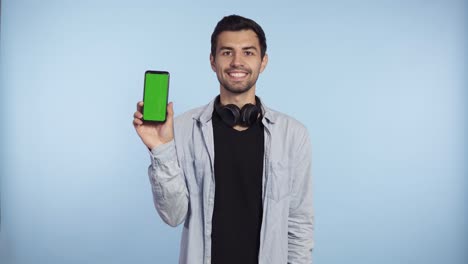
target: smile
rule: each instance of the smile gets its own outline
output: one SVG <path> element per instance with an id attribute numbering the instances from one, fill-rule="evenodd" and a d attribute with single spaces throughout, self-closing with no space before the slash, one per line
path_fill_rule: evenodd
<path id="1" fill-rule="evenodd" d="M 228 72 L 228 74 L 230 77 L 237 78 L 242 78 L 248 75 L 247 74 L 246 72 Z"/>

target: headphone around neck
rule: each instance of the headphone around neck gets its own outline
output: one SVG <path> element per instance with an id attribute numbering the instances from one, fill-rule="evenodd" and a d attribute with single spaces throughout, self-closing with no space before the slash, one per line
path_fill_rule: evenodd
<path id="1" fill-rule="evenodd" d="M 255 123 L 262 116 L 261 103 L 259 98 L 255 95 L 256 104 L 246 104 L 240 109 L 237 105 L 231 104 L 225 105 L 221 105 L 219 94 L 215 100 L 214 106 L 215 110 L 221 118 L 228 126 L 233 127 L 236 125 L 240 125 L 245 127 L 249 127 Z"/>

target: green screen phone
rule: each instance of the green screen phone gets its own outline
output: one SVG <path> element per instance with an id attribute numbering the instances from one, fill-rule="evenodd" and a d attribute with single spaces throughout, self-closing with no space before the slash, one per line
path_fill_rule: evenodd
<path id="1" fill-rule="evenodd" d="M 144 101 L 143 110 L 143 121 L 151 121 L 166 122 L 167 107 L 168 101 L 169 77 L 169 72 L 163 71 L 155 71 L 149 70 L 145 72 L 143 103 Z"/>

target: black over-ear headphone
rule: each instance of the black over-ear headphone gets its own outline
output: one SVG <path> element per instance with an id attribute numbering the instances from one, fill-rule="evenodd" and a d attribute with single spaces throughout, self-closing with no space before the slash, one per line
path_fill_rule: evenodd
<path id="1" fill-rule="evenodd" d="M 215 110 L 224 122 L 231 127 L 238 125 L 248 127 L 255 123 L 261 116 L 262 113 L 260 100 L 257 96 L 255 97 L 256 101 L 256 105 L 250 103 L 245 105 L 241 109 L 237 106 L 233 104 L 229 104 L 224 106 L 220 104 L 220 96 L 218 95 L 216 99 L 214 104 Z"/>

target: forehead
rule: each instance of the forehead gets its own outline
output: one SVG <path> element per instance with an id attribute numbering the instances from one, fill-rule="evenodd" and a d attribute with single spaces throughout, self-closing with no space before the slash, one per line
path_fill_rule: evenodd
<path id="1" fill-rule="evenodd" d="M 231 47 L 233 48 L 238 47 L 242 47 L 253 46 L 259 49 L 260 45 L 258 37 L 256 33 L 252 30 L 248 29 L 249 30 L 231 31 L 224 31 L 219 34 L 217 40 L 217 49 L 224 47 Z"/>

